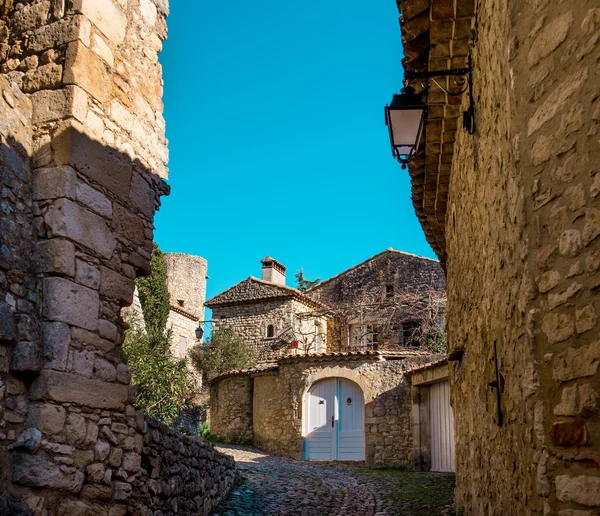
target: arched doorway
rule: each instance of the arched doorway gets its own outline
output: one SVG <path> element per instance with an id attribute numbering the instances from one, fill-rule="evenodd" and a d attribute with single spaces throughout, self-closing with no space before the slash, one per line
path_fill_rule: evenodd
<path id="1" fill-rule="evenodd" d="M 355 383 L 344 378 L 330 378 L 316 382 L 310 387 L 305 398 L 305 413 L 304 430 L 305 440 L 304 455 L 306 460 L 328 460 L 361 461 L 365 459 L 364 420 L 364 397 L 361 388 Z"/>

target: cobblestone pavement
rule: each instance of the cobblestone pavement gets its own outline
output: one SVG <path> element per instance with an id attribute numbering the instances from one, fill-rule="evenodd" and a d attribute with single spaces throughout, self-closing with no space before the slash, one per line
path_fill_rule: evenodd
<path id="1" fill-rule="evenodd" d="M 382 470 L 369 469 L 362 466 L 337 463 L 319 463 L 299 461 L 266 454 L 255 449 L 240 446 L 220 445 L 219 450 L 235 458 L 240 476 L 240 480 L 229 499 L 216 509 L 214 514 L 223 516 L 244 515 L 326 516 L 330 515 L 351 516 L 380 516 L 405 515 L 426 516 L 450 514 L 454 487 L 454 475 L 444 474 L 408 472 L 388 469 Z"/>

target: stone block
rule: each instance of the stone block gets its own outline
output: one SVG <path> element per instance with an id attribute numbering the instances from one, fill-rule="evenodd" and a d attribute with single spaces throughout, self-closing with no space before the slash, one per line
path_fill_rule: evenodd
<path id="1" fill-rule="evenodd" d="M 109 67 L 114 67 L 114 58 L 113 53 L 109 46 L 105 42 L 101 36 L 94 34 L 92 38 L 92 50 L 106 62 Z"/>
<path id="2" fill-rule="evenodd" d="M 107 516 L 108 514 L 107 510 L 100 506 L 93 504 L 88 504 L 80 500 L 75 500 L 71 501 L 66 501 L 61 504 L 58 509 L 58 516 Z"/>
<path id="3" fill-rule="evenodd" d="M 587 428 L 586 422 L 581 420 L 575 420 L 573 421 L 563 421 L 557 422 L 552 425 L 550 435 L 552 443 L 557 446 L 586 446 L 589 441 L 589 434 Z"/>
<path id="4" fill-rule="evenodd" d="M 153 188 L 143 179 L 139 173 L 134 173 L 132 179 L 130 196 L 131 204 L 142 213 L 150 220 L 152 220 L 155 211 L 157 207 L 155 201 L 156 194 Z"/>
<path id="5" fill-rule="evenodd" d="M 61 89 L 55 90 L 45 90 L 36 92 L 31 96 L 33 103 L 33 122 L 37 125 L 64 119 L 74 117 L 81 122 L 85 121 L 88 108 L 88 97 L 86 92 L 82 88 L 72 85 L 68 85 Z"/>
<path id="6" fill-rule="evenodd" d="M 86 183 L 80 182 L 77 186 L 76 193 L 76 197 L 79 202 L 89 208 L 89 209 L 102 216 L 110 219 L 112 216 L 112 205 L 109 199 L 103 194 Z"/>
<path id="7" fill-rule="evenodd" d="M 78 493 L 81 489 L 84 479 L 84 474 L 76 468 L 68 468 L 55 463 L 44 457 L 18 452 L 14 452 L 12 457 L 13 459 L 13 482 L 22 485 L 30 487 L 48 488 L 66 491 L 74 493 Z"/>
<path id="8" fill-rule="evenodd" d="M 94 374 L 96 378 L 106 381 L 110 382 L 114 382 L 116 378 L 116 369 L 111 363 L 104 359 L 97 357 L 94 363 Z"/>
<path id="9" fill-rule="evenodd" d="M 140 12 L 144 20 L 149 27 L 152 28 L 155 26 L 157 18 L 157 9 L 156 5 L 153 0 L 140 0 Z"/>
<path id="10" fill-rule="evenodd" d="M 73 9 L 86 15 L 93 24 L 113 43 L 117 45 L 123 42 L 125 37 L 127 25 L 127 18 L 123 11 L 111 0 L 73 0 Z"/>
<path id="11" fill-rule="evenodd" d="M 50 0 L 43 0 L 42 2 L 31 5 L 26 5 L 12 14 L 12 25 L 11 29 L 17 33 L 21 33 L 36 29 L 46 24 L 50 9 Z"/>
<path id="12" fill-rule="evenodd" d="M 117 367 L 117 374 L 116 378 L 118 382 L 128 385 L 130 383 L 131 379 L 131 374 L 126 364 L 121 363 Z"/>
<path id="13" fill-rule="evenodd" d="M 98 440 L 95 446 L 95 454 L 96 460 L 100 461 L 104 461 L 109 455 L 111 448 L 107 442 L 103 440 Z"/>
<path id="14" fill-rule="evenodd" d="M 71 277 L 75 274 L 75 247 L 72 242 L 59 238 L 53 238 L 53 239 L 41 241 L 37 243 L 36 263 L 39 272 L 47 272 L 56 273 Z"/>
<path id="15" fill-rule="evenodd" d="M 77 176 L 76 171 L 72 168 L 68 166 L 60 166 L 58 167 L 52 167 L 37 169 L 33 174 L 33 200 L 45 200 L 61 198 L 65 198 L 76 199 Z"/>
<path id="16" fill-rule="evenodd" d="M 593 305 L 588 305 L 580 310 L 576 310 L 576 330 L 578 334 L 581 334 L 588 331 L 592 329 L 596 326 L 597 320 L 597 315 L 595 309 Z"/>
<path id="17" fill-rule="evenodd" d="M 14 314 L 9 305 L 3 302 L 0 302 L 0 341 L 13 341 L 16 337 L 16 330 L 15 319 Z"/>
<path id="18" fill-rule="evenodd" d="M 18 335 L 21 340 L 31 341 L 35 341 L 39 340 L 40 336 L 40 328 L 38 320 L 34 317 L 30 315 L 22 314 L 16 314 L 17 331 Z"/>
<path id="19" fill-rule="evenodd" d="M 598 372 L 600 364 L 600 340 L 589 345 L 576 348 L 569 348 L 564 352 L 557 355 L 553 362 L 553 378 L 558 381 L 565 382 L 573 379 L 595 375 Z"/>
<path id="20" fill-rule="evenodd" d="M 67 441 L 72 445 L 78 445 L 82 443 L 85 439 L 86 435 L 86 419 L 82 416 L 78 414 L 72 413 L 67 417 L 66 424 L 66 431 Z"/>
<path id="21" fill-rule="evenodd" d="M 125 471 L 132 473 L 136 473 L 140 470 L 141 466 L 141 455 L 137 453 L 133 452 L 129 452 L 124 454 L 121 466 Z"/>
<path id="22" fill-rule="evenodd" d="M 65 426 L 66 416 L 66 411 L 62 406 L 50 404 L 34 403 L 35 404 L 30 404 L 27 416 L 27 425 L 38 428 L 41 432 L 47 435 L 52 435 L 60 433 Z"/>
<path id="23" fill-rule="evenodd" d="M 49 370 L 43 370 L 32 385 L 29 396 L 33 399 L 45 399 L 63 403 L 72 402 L 93 408 L 123 410 L 128 397 L 128 386 L 88 379 L 77 375 Z"/>
<path id="24" fill-rule="evenodd" d="M 90 23 L 85 16 L 77 15 L 68 19 L 64 19 L 42 26 L 33 32 L 29 40 L 28 51 L 36 53 L 40 53 L 49 49 L 53 49 L 77 40 L 81 40 L 84 44 L 89 45 L 90 31 L 91 27 Z"/>
<path id="25" fill-rule="evenodd" d="M 98 323 L 98 331 L 100 335 L 104 338 L 112 341 L 116 341 L 118 334 L 118 329 L 116 325 L 111 322 L 107 320 L 101 319 Z"/>
<path id="26" fill-rule="evenodd" d="M 72 337 L 75 341 L 84 343 L 91 346 L 99 349 L 105 352 L 110 352 L 115 348 L 115 344 L 112 342 L 102 338 L 98 334 L 79 328 L 73 328 L 72 333 Z"/>
<path id="27" fill-rule="evenodd" d="M 527 57 L 528 66 L 531 67 L 537 64 L 544 58 L 551 54 L 566 38 L 573 21 L 573 14 L 569 11 L 563 15 L 558 17 L 551 21 L 541 30 L 532 44 L 529 50 Z"/>
<path id="28" fill-rule="evenodd" d="M 115 250 L 116 240 L 103 218 L 73 202 L 67 199 L 60 199 L 51 205 L 44 219 L 51 236 L 60 236 L 68 238 L 98 253 L 105 258 L 110 258 Z"/>
<path id="29" fill-rule="evenodd" d="M 72 126 L 55 134 L 52 143 L 56 161 L 61 164 L 68 164 L 94 181 L 124 201 L 129 202 L 132 171 L 132 166 L 130 158 L 89 138 L 82 127 Z"/>
<path id="30" fill-rule="evenodd" d="M 42 350 L 39 342 L 35 342 L 19 341 L 13 349 L 11 364 L 11 371 L 18 372 L 28 372 L 28 373 L 40 371 L 42 368 Z"/>
<path id="31" fill-rule="evenodd" d="M 96 290 L 98 290 L 100 283 L 100 271 L 95 267 L 82 260 L 76 260 L 75 273 L 75 282 Z"/>
<path id="32" fill-rule="evenodd" d="M 101 282 L 100 291 L 101 295 L 117 300 L 121 306 L 130 306 L 133 302 L 133 296 L 135 288 L 135 284 L 133 280 L 116 272 L 111 269 L 104 267 L 100 267 L 101 275 Z"/>
<path id="33" fill-rule="evenodd" d="M 76 85 L 82 88 L 89 94 L 101 103 L 105 103 L 110 100 L 112 88 L 110 73 L 106 63 L 79 41 L 75 41 L 68 45 L 63 80 L 64 84 L 71 84 Z"/>
<path id="34" fill-rule="evenodd" d="M 98 316 L 100 306 L 98 292 L 72 282 L 63 278 L 55 277 L 44 278 L 44 290 L 43 313 L 46 318 L 52 321 L 57 321 L 66 323 L 89 330 L 95 330 L 97 326 Z"/>
<path id="35" fill-rule="evenodd" d="M 66 369 L 71 339 L 71 332 L 69 326 L 61 322 L 54 322 L 43 324 L 43 355 L 47 362 L 44 367 L 49 369 L 64 370 Z"/>
<path id="36" fill-rule="evenodd" d="M 60 86 L 62 82 L 63 72 L 63 67 L 60 65 L 55 63 L 51 63 L 32 70 L 31 70 L 24 75 L 22 79 L 22 88 L 25 93 L 33 93 L 41 90 L 54 89 Z"/>
<path id="37" fill-rule="evenodd" d="M 555 480 L 556 490 L 556 495 L 559 500 L 565 502 L 574 502 L 584 506 L 593 507 L 600 506 L 600 477 L 595 477 L 584 475 L 573 477 L 566 475 L 558 475 Z"/>
<path id="38" fill-rule="evenodd" d="M 115 231 L 131 242 L 138 244 L 142 244 L 147 240 L 144 233 L 144 224 L 139 214 L 130 211 L 126 208 L 115 202 L 114 208 L 112 225 Z"/>

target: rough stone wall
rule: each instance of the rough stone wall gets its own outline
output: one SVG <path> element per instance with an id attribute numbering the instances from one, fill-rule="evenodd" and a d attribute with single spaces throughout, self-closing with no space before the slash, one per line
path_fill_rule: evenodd
<path id="1" fill-rule="evenodd" d="M 204 258 L 197 256 L 179 253 L 165 253 L 164 257 L 167 267 L 167 284 L 171 305 L 180 308 L 200 320 L 204 320 L 204 304 L 206 297 L 207 262 Z"/>
<path id="2" fill-rule="evenodd" d="M 393 361 L 366 359 L 349 360 L 298 358 L 281 359 L 278 372 L 259 372 L 253 374 L 253 399 L 249 412 L 252 424 L 254 445 L 269 452 L 303 460 L 303 406 L 305 394 L 313 383 L 322 379 L 341 377 L 355 382 L 362 388 L 365 400 L 365 440 L 367 464 L 374 466 L 411 466 L 413 459 L 413 447 L 411 413 L 412 407 L 410 387 L 404 377 L 404 373 L 413 367 L 431 360 L 431 356 L 424 355 Z M 238 400 L 233 384 L 223 384 L 241 378 L 251 379 L 249 374 L 216 381 L 211 388 L 211 418 L 215 406 L 232 406 L 237 403 L 241 404 L 246 396 Z M 225 412 L 220 412 L 220 421 L 218 425 L 211 419 L 211 433 L 220 436 L 223 428 L 238 418 L 237 414 L 229 415 Z"/>
<path id="3" fill-rule="evenodd" d="M 239 375 L 223 379 L 212 384 L 210 390 L 210 433 L 231 442 L 242 443 L 251 443 L 253 438 L 253 381 L 250 375 Z"/>
<path id="4" fill-rule="evenodd" d="M 166 33 L 167 3 L 161 0 L 71 0 L 67 2 L 44 0 L 0 4 L 0 69 L 12 86 L 0 80 L 3 96 L 0 102 L 2 143 L 1 277 L 0 394 L 2 425 L 0 429 L 0 488 L 25 501 L 34 514 L 135 514 L 145 473 L 142 464 L 144 417 L 133 409 L 134 391 L 121 347 L 124 327 L 119 310 L 132 302 L 135 275 L 149 271 L 154 213 L 168 188 L 163 181 L 167 156 L 162 113 L 162 78 L 157 56 Z M 165 461 L 172 451 L 163 450 Z M 31 156 L 31 172 L 26 163 Z"/>
<path id="5" fill-rule="evenodd" d="M 213 311 L 213 331 L 222 328 L 228 328 L 244 338 L 255 352 L 259 363 L 272 362 L 284 354 L 289 353 L 289 347 L 278 338 L 280 333 L 291 328 L 292 324 L 291 313 L 305 313 L 311 311 L 311 309 L 292 299 L 288 298 L 278 300 L 258 301 L 226 306 L 214 306 Z M 266 338 L 268 325 L 274 325 L 274 338 Z M 310 325 L 314 326 L 315 317 L 310 320 L 306 320 L 302 323 L 307 329 Z"/>
<path id="6" fill-rule="evenodd" d="M 455 415 L 457 485 L 455 502 L 469 514 L 548 514 L 592 516 L 600 506 L 600 463 L 598 455 L 600 376 L 598 372 L 600 346 L 598 331 L 600 248 L 600 186 L 598 133 L 600 117 L 600 45 L 600 12 L 596 1 L 569 2 L 491 0 L 479 3 L 479 30 L 473 53 L 477 133 L 474 137 L 458 132 L 451 180 L 446 235 L 448 246 L 448 326 L 450 349 L 464 349 L 463 359 L 451 371 L 452 403 Z M 486 385 L 494 379 L 494 341 L 498 349 L 503 427 L 497 426 L 496 393 Z"/>
<path id="7" fill-rule="evenodd" d="M 197 514 L 208 516 L 214 507 L 226 498 L 233 486 L 235 477 L 235 463 L 232 457 L 220 453 L 209 444 L 199 439 L 194 439 L 180 434 L 153 420 L 147 420 L 142 458 L 142 466 L 147 473 L 140 480 L 142 484 L 140 495 L 140 512 L 147 510 L 156 514 Z"/>
<path id="8" fill-rule="evenodd" d="M 186 357 L 188 352 L 196 343 L 195 331 L 198 326 L 198 321 L 192 318 L 188 315 L 183 314 L 175 310 L 171 309 L 167 322 L 167 328 L 171 329 L 173 333 L 171 347 L 174 356 L 182 358 Z"/>
<path id="9" fill-rule="evenodd" d="M 431 294 L 440 300 L 440 317 L 445 311 L 445 278 L 439 262 L 393 250 L 387 250 L 312 288 L 306 294 L 332 308 L 334 320 L 328 351 L 345 351 L 350 346 L 349 325 L 360 323 L 378 323 L 380 327 L 378 338 L 378 349 L 385 350 L 399 349 L 403 347 L 399 329 L 404 322 L 422 319 L 423 315 L 413 308 L 407 310 L 401 307 L 418 298 L 413 294 L 418 293 L 425 297 Z M 392 286 L 394 290 L 393 298 L 386 298 L 386 286 Z"/>

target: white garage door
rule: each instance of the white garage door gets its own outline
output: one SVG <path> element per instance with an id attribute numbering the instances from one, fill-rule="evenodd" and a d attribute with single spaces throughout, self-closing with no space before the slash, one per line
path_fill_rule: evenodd
<path id="1" fill-rule="evenodd" d="M 364 460 L 364 400 L 362 391 L 358 385 L 345 379 L 335 378 L 317 382 L 309 390 L 306 397 L 305 456 L 306 460 L 330 460 L 359 461 Z"/>
<path id="2" fill-rule="evenodd" d="M 432 462 L 431 471 L 444 472 L 455 472 L 454 457 L 454 422 L 452 410 L 450 403 L 449 383 L 446 381 L 437 383 L 431 385 L 430 390 L 430 411 L 431 433 L 431 458 Z"/>

